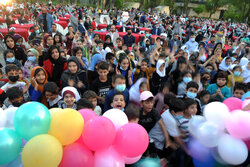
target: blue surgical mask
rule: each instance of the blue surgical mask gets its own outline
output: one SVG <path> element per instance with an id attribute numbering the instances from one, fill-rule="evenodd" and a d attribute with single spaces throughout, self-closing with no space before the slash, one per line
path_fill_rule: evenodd
<path id="1" fill-rule="evenodd" d="M 126 89 L 126 84 L 118 84 L 115 88 L 117 91 L 122 92 Z"/>
<path id="2" fill-rule="evenodd" d="M 20 43 L 16 43 L 17 46 L 20 46 L 22 44 Z"/>
<path id="3" fill-rule="evenodd" d="M 192 78 L 190 77 L 184 77 L 183 80 L 184 83 L 186 84 L 191 81 L 192 81 Z"/>
<path id="4" fill-rule="evenodd" d="M 205 69 L 206 72 L 211 73 L 212 70 L 208 69 Z"/>
<path id="5" fill-rule="evenodd" d="M 35 62 L 36 61 L 36 57 L 35 56 L 32 56 L 28 57 L 28 60 L 32 62 Z"/>
<path id="6" fill-rule="evenodd" d="M 194 99 L 197 95 L 196 93 L 191 93 L 193 92 L 188 91 L 186 94 L 188 98 L 190 98 Z"/>
<path id="7" fill-rule="evenodd" d="M 146 37 L 149 37 L 150 34 L 146 34 Z"/>
<path id="8" fill-rule="evenodd" d="M 190 39 L 193 43 L 195 40 L 195 38 L 190 38 Z"/>
<path id="9" fill-rule="evenodd" d="M 6 61 L 10 63 L 13 63 L 15 61 L 15 57 L 11 57 L 13 58 L 7 58 Z"/>
<path id="10" fill-rule="evenodd" d="M 126 71 L 127 70 L 123 69 L 120 65 L 120 70 Z"/>
<path id="11" fill-rule="evenodd" d="M 175 119 L 179 120 L 183 118 L 184 117 L 180 115 L 176 115 L 175 117 L 174 115 Z"/>
<path id="12" fill-rule="evenodd" d="M 234 71 L 234 75 L 236 76 L 240 76 L 241 74 L 241 72 L 239 71 Z"/>
<path id="13" fill-rule="evenodd" d="M 35 30 L 35 33 L 38 34 L 41 32 L 39 30 Z"/>

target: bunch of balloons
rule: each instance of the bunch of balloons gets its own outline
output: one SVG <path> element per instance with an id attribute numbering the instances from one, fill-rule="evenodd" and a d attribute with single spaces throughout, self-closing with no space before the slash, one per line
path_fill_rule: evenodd
<path id="1" fill-rule="evenodd" d="M 206 105 L 203 112 L 203 116 L 195 116 L 190 120 L 188 128 L 190 132 L 193 137 L 190 141 L 188 146 L 191 156 L 193 157 L 194 163 L 197 167 L 209 167 L 214 165 L 215 161 L 221 164 L 238 165 L 243 163 L 247 159 L 248 155 L 248 149 L 250 149 L 250 111 L 242 111 L 249 103 L 250 105 L 250 100 L 246 100 L 242 101 L 237 98 L 231 97 L 222 102 L 213 102 Z"/>
<path id="2" fill-rule="evenodd" d="M 145 129 L 138 124 L 132 123 L 128 123 L 128 118 L 121 110 L 113 109 L 105 112 L 103 116 L 97 116 L 94 111 L 88 109 L 84 109 L 77 111 L 73 109 L 63 109 L 55 108 L 48 110 L 43 104 L 36 102 L 30 102 L 24 104 L 18 108 L 12 109 L 12 115 L 7 118 L 13 118 L 13 121 L 10 120 L 7 127 L 6 119 L 0 122 L 0 136 L 0 165 L 17 166 L 23 165 L 25 167 L 42 167 L 49 166 L 70 167 L 74 166 L 99 167 L 125 167 L 125 164 L 132 164 L 138 161 L 147 148 L 149 143 L 149 138 Z M 6 116 L 7 111 L 0 111 L 3 117 Z M 6 112 L 3 115 L 1 112 Z"/>

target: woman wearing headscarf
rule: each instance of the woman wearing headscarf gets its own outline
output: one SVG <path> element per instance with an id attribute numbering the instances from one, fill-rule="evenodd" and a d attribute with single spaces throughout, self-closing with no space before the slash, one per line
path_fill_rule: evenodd
<path id="1" fill-rule="evenodd" d="M 70 86 L 66 86 L 68 87 L 63 88 L 62 93 L 62 97 L 63 97 L 58 103 L 58 107 L 64 109 L 64 108 L 68 108 L 77 109 L 77 104 L 76 104 L 77 102 L 80 98 L 80 96 L 76 88 Z"/>
<path id="2" fill-rule="evenodd" d="M 39 56 L 38 61 L 39 66 L 43 66 L 44 65 L 43 62 L 49 58 L 48 54 L 48 50 L 50 46 L 54 45 L 54 40 L 51 34 L 45 34 L 43 40 L 43 51 L 42 56 Z"/>
<path id="3" fill-rule="evenodd" d="M 39 53 L 36 49 L 32 48 L 28 50 L 27 53 L 28 59 L 25 63 L 23 69 L 23 77 L 26 78 L 30 78 L 31 71 L 34 67 L 38 66 L 38 61 Z"/>
<path id="4" fill-rule="evenodd" d="M 92 58 L 91 63 L 87 72 L 87 74 L 88 84 L 90 85 L 94 79 L 98 77 L 98 73 L 96 71 L 96 66 L 99 62 L 104 61 L 104 59 L 102 55 L 98 53 L 94 54 Z"/>

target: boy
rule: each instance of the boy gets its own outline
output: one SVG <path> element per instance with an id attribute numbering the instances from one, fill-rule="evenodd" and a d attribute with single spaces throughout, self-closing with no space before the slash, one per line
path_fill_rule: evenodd
<path id="1" fill-rule="evenodd" d="M 118 109 L 124 111 L 125 103 L 124 99 L 124 95 L 120 92 L 118 92 L 114 94 L 113 99 L 111 105 L 114 109 Z"/>
<path id="2" fill-rule="evenodd" d="M 89 109 L 94 110 L 93 104 L 88 100 L 84 98 L 82 98 L 78 100 L 77 103 L 77 110 L 85 109 Z"/>
<path id="3" fill-rule="evenodd" d="M 102 55 L 105 60 L 105 55 L 106 53 L 104 49 L 103 48 L 103 42 L 104 41 L 100 40 L 96 42 L 98 43 L 97 44 L 96 51 Z"/>
<path id="4" fill-rule="evenodd" d="M 24 102 L 24 98 L 22 90 L 21 90 L 17 87 L 12 87 L 8 89 L 6 93 L 7 96 L 11 105 L 8 106 L 8 108 L 14 107 L 18 107 L 22 105 Z"/>
<path id="5" fill-rule="evenodd" d="M 58 100 L 59 102 L 62 98 L 59 94 L 57 85 L 55 84 L 57 83 L 51 82 L 47 82 L 44 87 L 44 93 L 48 103 L 48 107 L 49 109 L 52 108 L 58 108 Z"/>
<path id="6" fill-rule="evenodd" d="M 247 86 L 245 84 L 241 83 L 236 83 L 235 88 L 234 86 L 234 91 L 233 96 L 238 98 L 241 99 L 243 95 L 247 92 Z"/>
<path id="7" fill-rule="evenodd" d="M 109 66 L 109 76 L 113 76 L 116 68 L 115 63 L 114 65 L 115 55 L 112 53 L 110 52 L 106 54 L 106 60 Z"/>
<path id="8" fill-rule="evenodd" d="M 139 118 L 140 112 L 139 107 L 131 103 L 125 108 L 124 113 L 127 115 L 129 123 L 137 123 L 139 122 Z"/>
<path id="9" fill-rule="evenodd" d="M 97 99 L 99 100 L 99 104 L 102 106 L 104 105 L 105 97 L 107 93 L 111 90 L 111 86 L 112 80 L 109 76 L 108 78 L 109 69 L 109 65 L 105 62 L 101 62 L 98 64 L 98 68 L 97 70 L 99 77 L 94 80 L 91 86 L 91 90 L 95 92 L 97 95 Z"/>
<path id="10" fill-rule="evenodd" d="M 83 98 L 85 98 L 92 103 L 94 112 L 99 116 L 102 114 L 102 110 L 100 106 L 97 105 L 97 96 L 95 92 L 90 90 L 87 90 L 85 93 L 84 91 Z"/>
<path id="11" fill-rule="evenodd" d="M 112 79 L 112 87 L 113 85 L 114 89 L 112 89 L 106 94 L 105 99 L 104 108 L 104 112 L 112 108 L 111 105 L 113 97 L 113 95 L 117 92 L 122 92 L 123 96 L 124 94 L 125 103 L 128 104 L 129 100 L 129 92 L 127 88 L 126 87 L 126 80 L 124 76 L 119 74 L 118 75 L 114 75 Z"/>
<path id="12" fill-rule="evenodd" d="M 8 82 L 8 79 L 3 79 L 3 73 L 1 67 L 0 70 L 0 87 L 1 87 L 6 83 Z"/>

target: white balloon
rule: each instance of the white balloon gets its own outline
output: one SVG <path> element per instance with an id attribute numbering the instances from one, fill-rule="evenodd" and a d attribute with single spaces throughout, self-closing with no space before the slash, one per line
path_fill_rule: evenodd
<path id="1" fill-rule="evenodd" d="M 128 119 L 125 113 L 122 111 L 118 109 L 111 109 L 107 111 L 102 115 L 105 117 L 111 120 L 115 126 L 116 127 L 116 131 L 117 130 L 122 126 L 128 123 Z"/>
<path id="2" fill-rule="evenodd" d="M 216 147 L 218 143 L 220 137 L 222 133 L 222 132 L 217 125 L 212 122 L 208 122 L 208 121 L 201 124 L 200 128 L 198 128 L 196 136 L 200 143 L 207 147 Z"/>
<path id="3" fill-rule="evenodd" d="M 230 115 L 228 107 L 224 104 L 220 102 L 212 102 L 205 106 L 204 111 L 204 115 L 207 120 L 214 123 L 218 125 L 219 128 L 224 129 L 225 129 L 225 121 Z"/>
<path id="4" fill-rule="evenodd" d="M 6 115 L 2 108 L 0 108 L 0 128 L 3 127 L 7 126 L 6 125 L 7 120 Z"/>
<path id="5" fill-rule="evenodd" d="M 14 129 L 13 121 L 15 113 L 18 108 L 19 107 L 12 107 L 4 110 L 6 117 L 7 120 L 6 123 L 5 127 L 8 128 Z"/>
<path id="6" fill-rule="evenodd" d="M 231 136 L 227 134 L 224 134 L 220 139 L 218 143 L 218 152 L 221 158 L 226 162 L 233 165 L 237 165 L 241 164 L 247 159 L 248 155 L 248 150 L 246 144 L 241 140 L 234 138 Z"/>
<path id="7" fill-rule="evenodd" d="M 205 122 L 207 120 L 202 116 L 196 115 L 194 116 L 190 119 L 190 120 L 188 124 L 188 129 L 191 134 L 195 137 L 196 137 L 197 131 L 201 124 Z"/>

